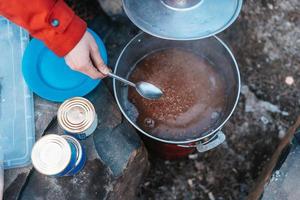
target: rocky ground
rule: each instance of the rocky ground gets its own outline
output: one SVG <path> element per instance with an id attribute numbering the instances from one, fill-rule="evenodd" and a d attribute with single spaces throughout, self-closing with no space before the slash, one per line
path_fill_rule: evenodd
<path id="1" fill-rule="evenodd" d="M 231 47 L 240 67 L 242 79 L 242 94 L 235 113 L 223 129 L 227 135 L 227 142 L 216 149 L 204 154 L 194 154 L 183 160 L 177 161 L 166 161 L 150 156 L 151 168 L 148 176 L 140 187 L 139 199 L 187 199 L 234 200 L 245 199 L 264 165 L 289 127 L 300 113 L 300 55 L 300 0 L 294 0 L 283 1 L 277 0 L 245 0 L 241 14 L 237 21 L 224 32 L 218 35 Z M 119 42 L 114 43 L 110 38 L 118 36 L 118 32 L 105 38 L 108 43 L 108 48 L 120 48 L 136 33 L 135 30 L 128 34 Z M 90 13 L 90 15 L 85 14 L 86 19 L 96 14 L 98 7 L 89 5 L 96 5 L 94 0 L 84 0 L 79 10 Z M 114 60 L 118 55 L 109 51 Z"/>

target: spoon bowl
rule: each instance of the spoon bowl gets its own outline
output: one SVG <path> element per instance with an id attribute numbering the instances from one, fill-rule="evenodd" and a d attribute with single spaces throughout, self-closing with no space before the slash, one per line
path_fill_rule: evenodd
<path id="1" fill-rule="evenodd" d="M 136 91 L 143 97 L 147 99 L 152 100 L 159 99 L 163 94 L 163 92 L 157 87 L 150 83 L 141 81 L 141 82 L 136 83 Z"/>
<path id="2" fill-rule="evenodd" d="M 108 76 L 120 81 L 124 83 L 133 87 L 135 87 L 136 91 L 143 97 L 150 100 L 155 100 L 160 98 L 163 94 L 163 93 L 159 88 L 154 85 L 150 83 L 141 81 L 141 82 L 136 83 L 136 84 L 129 81 L 117 75 L 110 72 L 109 74 L 108 72 Z"/>

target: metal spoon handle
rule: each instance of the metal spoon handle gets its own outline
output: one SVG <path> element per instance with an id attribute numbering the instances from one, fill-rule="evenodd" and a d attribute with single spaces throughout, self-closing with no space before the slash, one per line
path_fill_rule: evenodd
<path id="1" fill-rule="evenodd" d="M 126 84 L 131 86 L 135 87 L 137 86 L 133 83 L 125 79 L 114 74 L 110 72 L 109 71 L 108 76 L 109 76 L 122 82 Z"/>

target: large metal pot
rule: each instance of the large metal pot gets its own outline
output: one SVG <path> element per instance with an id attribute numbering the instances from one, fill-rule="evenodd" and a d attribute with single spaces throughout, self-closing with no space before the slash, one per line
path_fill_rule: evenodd
<path id="1" fill-rule="evenodd" d="M 204 152 L 217 146 L 225 140 L 225 134 L 220 130 L 231 116 L 238 102 L 240 90 L 240 76 L 238 66 L 232 53 L 222 40 L 215 36 L 204 39 L 191 41 L 178 41 L 161 39 L 144 33 L 140 33 L 131 40 L 123 50 L 117 61 L 114 71 L 117 75 L 128 78 L 136 64 L 136 63 L 150 53 L 158 50 L 177 47 L 184 48 L 194 52 L 194 53 L 207 59 L 212 63 L 213 63 L 218 72 L 223 76 L 226 84 L 225 90 L 226 96 L 226 108 L 220 117 L 218 123 L 205 132 L 200 132 L 195 138 L 187 138 L 184 140 L 167 140 L 152 135 L 141 129 L 131 116 L 131 105 L 128 100 L 128 86 L 116 81 L 113 82 L 114 91 L 117 103 L 123 114 L 130 123 L 152 143 L 155 145 L 162 144 L 171 145 L 174 151 L 174 146 L 179 147 L 179 151 L 185 148 L 195 148 L 196 147 L 199 152 Z M 188 153 L 192 151 L 192 149 L 188 149 Z"/>

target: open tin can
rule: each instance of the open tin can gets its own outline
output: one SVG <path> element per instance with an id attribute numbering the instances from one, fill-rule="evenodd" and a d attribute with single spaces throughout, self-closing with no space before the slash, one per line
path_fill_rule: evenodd
<path id="1" fill-rule="evenodd" d="M 185 49 L 207 60 L 212 63 L 216 71 L 224 80 L 225 94 L 222 98 L 226 99 L 225 107 L 216 123 L 212 124 L 206 131 L 200 130 L 192 136 L 181 137 L 180 139 L 173 137 L 161 137 L 150 133 L 141 128 L 134 117 L 132 117 L 132 104 L 128 99 L 128 86 L 124 85 L 119 82 L 114 80 L 113 84 L 114 88 L 114 92 L 118 105 L 126 119 L 141 133 L 148 148 L 162 157 L 170 159 L 186 156 L 197 149 L 200 152 L 204 152 L 214 148 L 225 141 L 225 135 L 221 130 L 224 125 L 233 113 L 238 101 L 240 92 L 240 75 L 237 63 L 233 55 L 228 47 L 222 40 L 215 36 L 199 40 L 187 41 L 182 41 L 168 40 L 157 38 L 146 33 L 140 33 L 129 42 L 122 52 L 118 59 L 114 72 L 118 75 L 124 77 L 129 78 L 137 63 L 152 53 L 163 49 L 176 48 Z"/>
<path id="2" fill-rule="evenodd" d="M 71 136 L 67 135 L 61 135 L 50 134 L 43 137 L 36 142 L 33 148 L 31 156 L 33 165 L 36 170 L 45 175 L 61 177 L 62 176 L 70 176 L 75 174 L 79 172 L 84 166 L 86 159 L 86 155 L 84 149 L 81 145 L 78 140 Z"/>
<path id="3" fill-rule="evenodd" d="M 61 105 L 58 110 L 57 116 L 58 122 L 60 126 L 67 134 L 71 135 L 80 140 L 85 139 L 93 133 L 97 127 L 98 122 L 97 117 L 97 115 L 94 107 L 90 101 L 84 98 L 80 97 L 75 97 L 70 99 L 69 99 L 64 102 Z"/>

